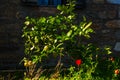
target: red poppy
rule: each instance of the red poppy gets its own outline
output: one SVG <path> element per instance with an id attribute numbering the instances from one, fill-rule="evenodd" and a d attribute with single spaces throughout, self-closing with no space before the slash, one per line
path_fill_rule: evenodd
<path id="1" fill-rule="evenodd" d="M 74 62 L 79 66 L 82 64 L 82 60 L 80 59 L 78 59 Z"/>

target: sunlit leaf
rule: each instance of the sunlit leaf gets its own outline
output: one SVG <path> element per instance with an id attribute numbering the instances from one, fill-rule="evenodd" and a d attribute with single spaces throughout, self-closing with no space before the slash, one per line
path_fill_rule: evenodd
<path id="1" fill-rule="evenodd" d="M 70 37 L 72 33 L 72 30 L 70 30 L 67 34 L 68 37 Z"/>

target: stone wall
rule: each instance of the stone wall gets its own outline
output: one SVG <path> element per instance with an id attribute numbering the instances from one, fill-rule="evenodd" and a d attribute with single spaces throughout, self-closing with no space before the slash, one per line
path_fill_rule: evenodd
<path id="1" fill-rule="evenodd" d="M 45 16 L 53 15 L 58 12 L 55 7 L 40 7 L 33 5 L 24 5 L 20 3 L 20 0 L 1 0 L 0 3 L 0 11 L 1 9 L 0 16 L 0 67 L 3 68 L 17 68 L 19 65 L 19 63 L 22 58 L 24 54 L 24 52 L 23 41 L 21 37 L 23 24 L 26 16 L 34 17 L 38 17 Z M 81 10 L 76 10 L 76 12 L 78 15 L 78 22 L 81 20 L 82 16 L 86 16 L 87 20 L 93 22 L 93 24 L 92 26 L 96 33 L 93 36 L 92 34 L 92 38 L 91 42 L 93 42 L 97 44 L 102 47 L 106 45 L 107 45 L 111 46 L 112 50 L 114 53 L 119 55 L 120 47 L 120 5 L 111 4 L 109 3 L 105 0 L 86 0 L 86 8 L 84 8 Z"/>
<path id="2" fill-rule="evenodd" d="M 100 46 L 104 46 L 107 45 L 111 46 L 112 50 L 115 55 L 116 53 L 118 57 L 120 49 L 120 42 L 119 44 L 120 40 L 120 5 L 116 4 L 113 4 L 106 1 L 108 0 L 87 0 L 88 2 L 87 1 L 87 6 L 83 13 L 84 14 L 86 15 L 89 20 L 93 21 L 93 23 L 92 27 L 95 29 L 96 33 L 94 36 L 93 41 L 94 42 L 100 45 Z"/>
<path id="3" fill-rule="evenodd" d="M 20 6 L 18 2 L 19 1 L 13 0 L 1 0 L 0 3 L 0 69 L 4 69 L 2 68 L 8 69 L 12 67 L 17 68 L 20 61 L 21 58 L 22 60 L 23 50 L 22 46 L 24 45 L 21 45 L 22 41 L 21 40 L 21 23 L 20 19 L 17 18 L 17 14 L 19 10 L 19 6 Z"/>

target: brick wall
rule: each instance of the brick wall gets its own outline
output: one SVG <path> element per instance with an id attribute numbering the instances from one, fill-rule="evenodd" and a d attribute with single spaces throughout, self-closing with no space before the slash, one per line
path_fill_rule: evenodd
<path id="1" fill-rule="evenodd" d="M 2 68 L 7 68 L 11 66 L 15 68 L 20 65 L 15 65 L 15 63 L 19 63 L 19 62 L 22 58 L 24 54 L 24 51 L 22 39 L 21 40 L 22 29 L 25 17 L 27 16 L 34 17 L 46 16 L 53 15 L 58 12 L 55 7 L 46 7 L 30 6 L 21 5 L 20 0 L 1 0 L 0 3 L 0 11 L 1 9 L 0 16 L 0 66 L 2 66 Z M 109 3 L 105 0 L 86 0 L 86 8 L 85 8 L 82 10 L 77 10 L 76 12 L 78 15 L 78 21 L 80 21 L 83 15 L 86 16 L 87 20 L 92 21 L 93 23 L 92 27 L 96 32 L 96 34 L 92 35 L 92 39 L 91 42 L 93 42 L 97 44 L 102 47 L 105 45 L 107 45 L 111 46 L 112 50 L 114 53 L 115 54 L 119 54 L 120 44 L 120 5 L 111 4 Z"/>

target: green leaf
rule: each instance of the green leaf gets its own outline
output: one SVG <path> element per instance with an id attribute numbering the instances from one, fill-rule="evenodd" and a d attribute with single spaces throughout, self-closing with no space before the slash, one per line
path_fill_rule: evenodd
<path id="1" fill-rule="evenodd" d="M 36 44 L 37 42 L 38 44 L 38 39 L 36 35 L 34 39 Z"/>
<path id="2" fill-rule="evenodd" d="M 67 33 L 67 37 L 70 37 L 72 33 L 72 30 L 71 30 Z"/>
<path id="3" fill-rule="evenodd" d="M 62 9 L 61 5 L 58 5 L 57 8 L 58 10 L 62 10 Z"/>
<path id="4" fill-rule="evenodd" d="M 58 48 L 64 44 L 62 43 L 60 43 L 55 47 Z"/>
<path id="5" fill-rule="evenodd" d="M 108 50 L 108 54 L 111 54 L 113 52 L 109 51 Z"/>
<path id="6" fill-rule="evenodd" d="M 75 32 L 77 30 L 77 26 L 73 25 L 74 26 L 70 27 L 74 29 Z"/>
<path id="7" fill-rule="evenodd" d="M 38 20 L 42 23 L 45 23 L 46 19 L 45 17 L 42 17 Z"/>
<path id="8" fill-rule="evenodd" d="M 69 40 L 71 38 L 65 37 L 64 41 L 65 40 Z"/>
<path id="9" fill-rule="evenodd" d="M 83 17 L 83 21 L 86 21 L 86 17 L 84 15 Z"/>
<path id="10" fill-rule="evenodd" d="M 91 23 L 93 22 L 90 22 L 86 25 L 85 26 L 83 30 L 84 31 L 93 24 Z"/>

